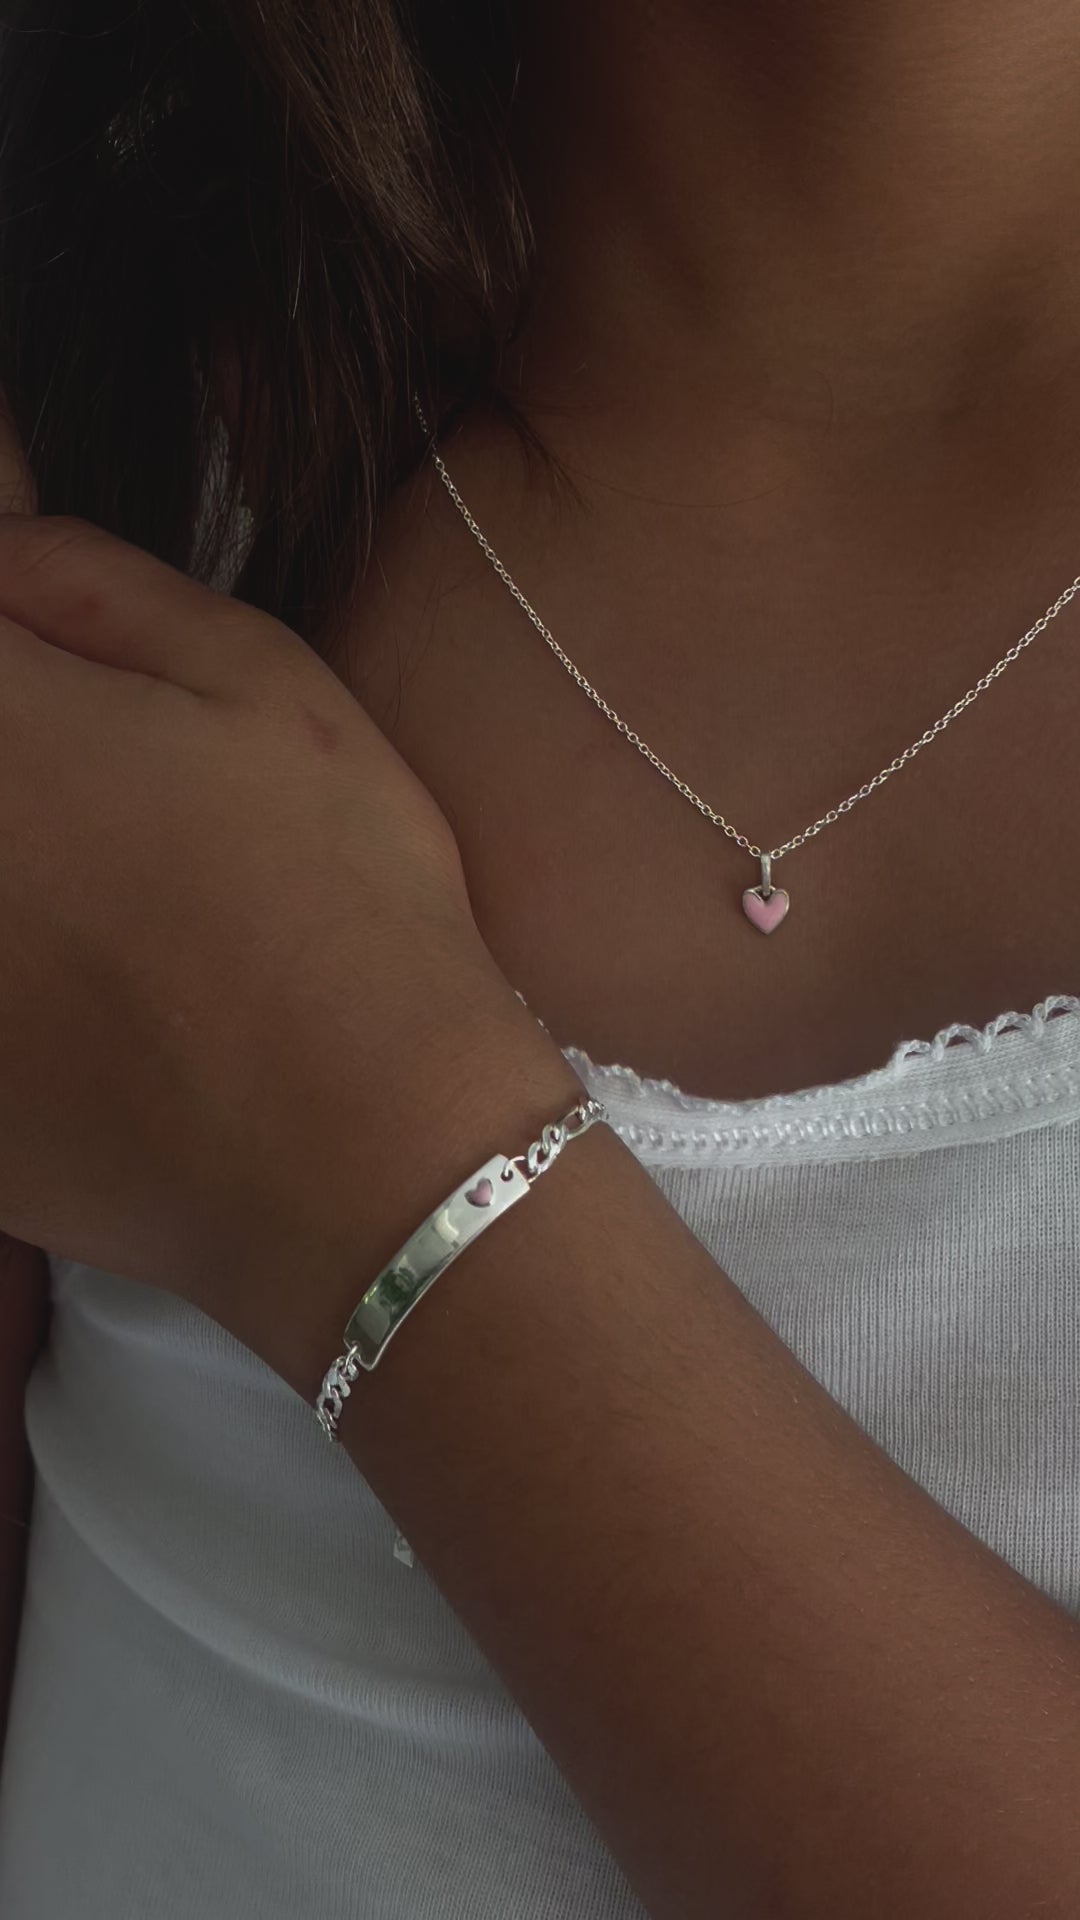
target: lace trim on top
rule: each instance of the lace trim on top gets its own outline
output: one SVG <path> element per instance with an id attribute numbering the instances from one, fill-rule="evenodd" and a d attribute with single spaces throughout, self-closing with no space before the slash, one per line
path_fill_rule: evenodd
<path id="1" fill-rule="evenodd" d="M 830 1160 L 905 1153 L 999 1137 L 1050 1122 L 1063 1124 L 1080 1118 L 1080 997 L 1054 994 L 1027 1013 L 1005 1012 L 980 1029 L 958 1022 L 943 1029 L 931 1040 L 902 1041 L 885 1066 L 844 1082 L 735 1103 L 686 1093 L 669 1081 L 644 1077 L 622 1065 L 596 1065 L 583 1050 L 567 1046 L 562 1052 L 589 1091 L 605 1101 L 616 1131 L 645 1163 L 666 1165 L 755 1164 L 795 1159 Z"/>

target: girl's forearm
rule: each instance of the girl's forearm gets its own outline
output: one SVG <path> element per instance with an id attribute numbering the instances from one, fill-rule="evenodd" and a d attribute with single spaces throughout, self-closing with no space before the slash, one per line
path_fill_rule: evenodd
<path id="1" fill-rule="evenodd" d="M 373 1373 L 360 1375 L 341 1421 L 342 1441 L 534 1726 L 656 1920 L 1018 1920 L 1080 1912 L 1080 1627 L 934 1504 L 818 1386 L 691 1235 L 648 1175 L 605 1127 L 595 1127 L 435 1285 Z M 495 1148 L 525 1145 L 530 1120 L 565 1109 L 566 1068 L 553 1047 L 514 1040 L 471 1062 L 471 1115 L 447 1130 L 431 1118 L 455 1097 L 430 1063 L 415 1092 L 412 1224 Z M 308 1285 L 261 1320 L 263 1354 L 310 1399 L 368 1270 L 358 1284 Z M 388 1182 L 386 1225 L 364 1249 L 373 1273 L 399 1242 L 404 1192 Z"/>

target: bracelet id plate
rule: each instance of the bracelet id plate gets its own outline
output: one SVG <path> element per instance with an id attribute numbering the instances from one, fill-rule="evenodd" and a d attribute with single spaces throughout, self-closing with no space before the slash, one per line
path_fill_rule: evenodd
<path id="1" fill-rule="evenodd" d="M 355 1350 L 355 1358 L 366 1371 L 374 1368 L 398 1326 L 450 1263 L 497 1217 L 528 1193 L 530 1183 L 515 1163 L 498 1153 L 471 1175 L 413 1234 L 363 1295 L 345 1330 L 345 1346 Z"/>

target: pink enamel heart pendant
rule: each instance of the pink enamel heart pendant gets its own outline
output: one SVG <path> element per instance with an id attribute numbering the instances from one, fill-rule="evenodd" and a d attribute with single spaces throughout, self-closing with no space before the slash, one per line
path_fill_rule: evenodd
<path id="1" fill-rule="evenodd" d="M 469 1204 L 476 1207 L 486 1207 L 490 1205 L 493 1197 L 493 1187 L 490 1178 L 484 1177 L 473 1187 L 467 1190 L 464 1197 Z"/>
<path id="2" fill-rule="evenodd" d="M 750 922 L 763 934 L 770 934 L 781 924 L 788 912 L 791 900 L 785 889 L 773 888 L 766 899 L 761 887 L 747 888 L 742 895 L 743 910 Z"/>

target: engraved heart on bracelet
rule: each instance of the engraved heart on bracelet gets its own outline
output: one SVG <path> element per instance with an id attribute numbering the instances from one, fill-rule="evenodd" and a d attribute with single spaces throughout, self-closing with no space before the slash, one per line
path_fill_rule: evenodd
<path id="1" fill-rule="evenodd" d="M 490 1205 L 493 1197 L 493 1186 L 490 1178 L 484 1177 L 473 1187 L 467 1190 L 464 1197 L 469 1204 L 476 1207 L 486 1207 Z"/>

